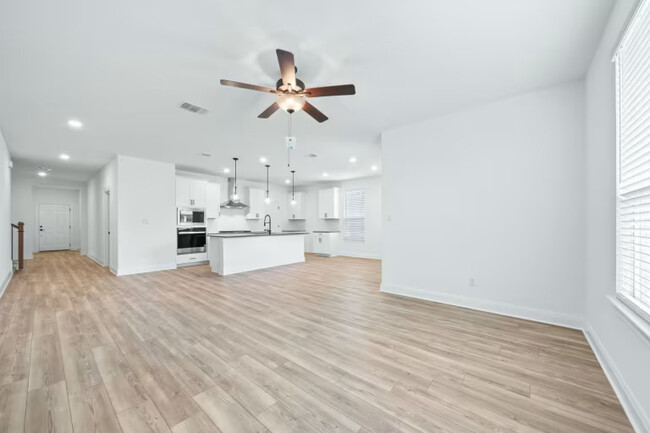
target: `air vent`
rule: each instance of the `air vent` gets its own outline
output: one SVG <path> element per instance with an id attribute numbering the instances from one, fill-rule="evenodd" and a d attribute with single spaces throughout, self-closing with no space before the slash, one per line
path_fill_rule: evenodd
<path id="1" fill-rule="evenodd" d="M 181 110 L 182 109 L 196 114 L 203 114 L 208 112 L 208 110 L 199 106 L 197 106 L 187 102 L 185 102 L 180 105 Z"/>
<path id="2" fill-rule="evenodd" d="M 206 152 L 203 152 L 200 154 L 204 157 L 211 157 L 211 154 Z"/>
<path id="3" fill-rule="evenodd" d="M 310 153 L 305 155 L 307 158 L 315 158 L 319 155 L 313 153 Z"/>

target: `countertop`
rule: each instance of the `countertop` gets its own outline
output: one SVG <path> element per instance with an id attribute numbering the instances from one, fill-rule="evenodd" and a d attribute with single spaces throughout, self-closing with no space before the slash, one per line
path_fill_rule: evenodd
<path id="1" fill-rule="evenodd" d="M 210 237 L 227 238 L 250 237 L 258 237 L 265 236 L 263 237 L 274 236 L 300 235 L 305 235 L 310 233 L 305 231 L 301 231 L 297 232 L 296 231 L 288 232 L 272 232 L 270 235 L 266 232 L 261 232 L 239 233 L 209 233 L 206 235 Z"/>

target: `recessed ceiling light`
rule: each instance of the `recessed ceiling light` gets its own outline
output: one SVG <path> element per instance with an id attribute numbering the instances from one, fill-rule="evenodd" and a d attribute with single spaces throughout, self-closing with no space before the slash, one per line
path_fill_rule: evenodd
<path id="1" fill-rule="evenodd" d="M 328 177 L 330 175 L 326 172 L 323 172 L 322 176 L 324 177 Z"/>
<path id="2" fill-rule="evenodd" d="M 60 154 L 59 157 L 61 160 L 69 160 L 70 158 L 70 156 L 66 154 Z"/>
<path id="3" fill-rule="evenodd" d="M 226 168 L 223 169 L 223 172 L 226 174 L 230 173 L 230 169 L 226 167 Z"/>
<path id="4" fill-rule="evenodd" d="M 353 158 L 352 156 L 349 160 L 350 163 L 355 163 L 357 162 L 357 158 L 353 156 Z"/>
<path id="5" fill-rule="evenodd" d="M 47 176 L 47 172 L 45 171 L 40 171 L 36 174 L 38 174 L 38 176 L 43 177 Z"/>
<path id="6" fill-rule="evenodd" d="M 80 121 L 76 119 L 69 119 L 67 123 L 69 127 L 69 128 L 77 130 L 83 128 L 83 123 Z"/>
<path id="7" fill-rule="evenodd" d="M 260 162 L 261 163 L 265 163 L 267 162 L 267 158 L 263 156 L 262 157 L 261 156 L 259 160 Z"/>
<path id="8" fill-rule="evenodd" d="M 289 179 L 285 179 L 285 184 L 290 184 L 291 182 L 291 180 Z"/>
<path id="9" fill-rule="evenodd" d="M 373 165 L 370 167 L 372 171 L 376 171 L 378 170 L 378 166 L 377 165 Z"/>

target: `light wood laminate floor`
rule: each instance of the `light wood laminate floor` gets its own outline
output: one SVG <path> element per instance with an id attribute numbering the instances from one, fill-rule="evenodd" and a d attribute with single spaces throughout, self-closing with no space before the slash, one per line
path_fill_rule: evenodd
<path id="1" fill-rule="evenodd" d="M 0 302 L 0 432 L 175 432 L 480 432 L 628 432 L 632 430 L 615 395 L 582 333 L 574 330 L 379 293 L 380 262 L 371 260 L 308 256 L 306 263 L 226 277 L 217 276 L 204 266 L 117 278 L 84 256 L 72 252 L 39 253 L 14 278 Z"/>

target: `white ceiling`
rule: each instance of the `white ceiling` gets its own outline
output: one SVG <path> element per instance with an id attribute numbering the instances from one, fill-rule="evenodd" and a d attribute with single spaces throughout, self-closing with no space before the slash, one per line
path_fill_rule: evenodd
<path id="1" fill-rule="evenodd" d="M 294 131 L 299 145 L 294 154 L 297 184 L 320 180 L 324 170 L 335 180 L 372 175 L 370 165 L 380 163 L 380 133 L 387 129 L 485 101 L 583 77 L 614 0 L 400 0 L 337 0 L 325 2 L 286 1 L 130 0 L 91 1 L 75 0 L 2 1 L 0 9 L 0 125 L 13 156 L 23 167 L 49 165 L 60 176 L 86 178 L 117 153 L 177 163 L 181 168 L 215 172 L 231 164 L 230 157 L 239 155 L 241 177 L 261 180 L 266 175 L 258 157 L 268 156 L 274 181 L 282 181 L 287 175 L 285 142 L 288 115 L 280 111 L 266 121 L 255 117 L 275 100 L 271 95 L 220 86 L 217 80 L 225 78 L 273 87 L 279 75 L 274 49 L 281 48 L 294 52 L 299 76 L 308 86 L 355 83 L 358 95 L 311 100 L 331 119 L 320 125 L 303 113 L 294 115 Z M 209 113 L 197 116 L 177 108 L 184 100 L 209 109 Z M 85 122 L 83 131 L 71 131 L 66 126 L 67 119 L 75 117 Z M 63 152 L 73 156 L 68 163 L 57 161 L 57 155 Z M 359 158 L 356 164 L 348 163 L 351 156 Z M 305 158 L 307 153 L 316 153 L 318 158 Z M 213 154 L 209 159 L 200 155 L 204 151 Z"/>

